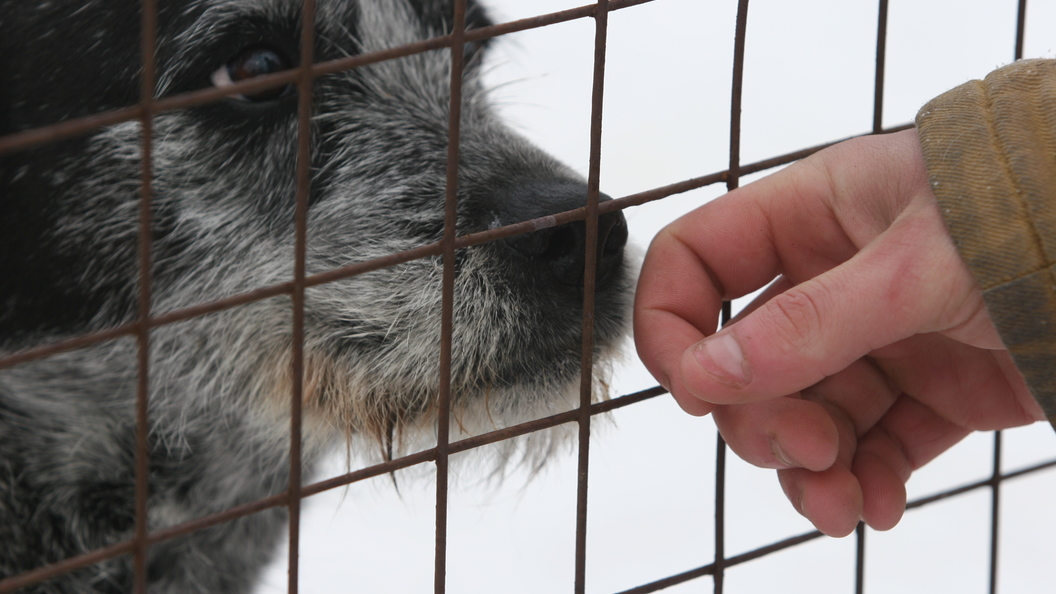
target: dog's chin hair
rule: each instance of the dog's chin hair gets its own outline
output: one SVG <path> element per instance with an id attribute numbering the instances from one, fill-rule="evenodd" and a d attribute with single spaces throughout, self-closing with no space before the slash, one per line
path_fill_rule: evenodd
<path id="1" fill-rule="evenodd" d="M 321 350 L 307 349 L 304 356 L 302 389 L 304 433 L 313 451 L 326 450 L 328 444 L 343 443 L 348 469 L 391 460 L 436 446 L 439 408 L 436 388 L 407 388 L 399 393 L 392 392 L 391 381 L 371 381 L 358 376 Z M 470 388 L 453 384 L 449 438 L 453 442 L 572 410 L 580 404 L 580 379 L 576 377 L 560 383 L 545 383 L 500 387 Z M 472 448 L 470 453 L 453 456 L 460 466 L 474 466 L 474 475 L 490 481 L 500 481 L 513 471 L 526 471 L 530 477 L 536 475 L 552 457 L 573 451 L 579 430 L 574 422 L 567 422 L 551 428 Z M 265 372 L 257 375 L 270 385 L 262 391 L 268 395 L 269 408 L 288 418 L 292 394 L 292 368 L 290 350 L 270 359 Z M 611 375 L 613 355 L 606 352 L 593 367 L 591 401 L 598 402 L 610 398 L 608 379 Z M 410 469 L 400 474 L 412 477 L 431 474 Z"/>

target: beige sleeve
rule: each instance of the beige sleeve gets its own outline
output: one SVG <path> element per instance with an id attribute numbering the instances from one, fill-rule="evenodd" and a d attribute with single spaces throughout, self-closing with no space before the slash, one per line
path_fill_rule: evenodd
<path id="1" fill-rule="evenodd" d="M 919 110 L 916 120 L 930 181 L 948 227 L 961 254 L 981 286 L 990 315 L 1034 395 L 1056 428 L 1056 60 L 1026 60 L 1001 68 L 980 81 L 971 81 L 938 97 Z"/>

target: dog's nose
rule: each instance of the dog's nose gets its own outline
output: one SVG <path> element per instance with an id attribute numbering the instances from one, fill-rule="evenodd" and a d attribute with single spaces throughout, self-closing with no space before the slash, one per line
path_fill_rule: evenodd
<path id="1" fill-rule="evenodd" d="M 582 286 L 585 263 L 586 225 L 583 220 L 503 239 L 502 243 L 518 256 L 548 273 L 556 283 L 572 287 Z M 517 186 L 498 208 L 499 223 L 506 225 L 542 217 L 585 206 L 587 202 L 587 188 L 584 184 L 568 181 L 541 181 Z M 598 220 L 596 286 L 602 287 L 611 280 L 620 267 L 628 235 L 627 224 L 622 212 L 617 211 L 600 215 Z M 603 202 L 612 199 L 602 193 L 599 198 Z"/>

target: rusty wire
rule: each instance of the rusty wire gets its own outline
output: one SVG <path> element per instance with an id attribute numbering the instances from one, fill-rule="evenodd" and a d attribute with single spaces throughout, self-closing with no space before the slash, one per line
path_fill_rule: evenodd
<path id="1" fill-rule="evenodd" d="M 436 468 L 436 500 L 434 566 L 434 593 L 442 594 L 446 591 L 449 478 L 452 359 L 455 260 L 457 228 L 457 203 L 464 48 L 466 33 L 466 0 L 455 0 L 454 7 L 453 31 L 451 35 L 451 63 L 449 121 L 446 174 L 444 231 L 441 243 L 443 262 L 442 276 L 440 370 L 438 392 L 437 441 L 434 461 Z"/>
<path id="2" fill-rule="evenodd" d="M 147 554 L 149 475 L 149 456 L 148 443 L 149 427 L 148 408 L 150 347 L 151 269 L 153 150 L 153 124 L 156 62 L 155 54 L 157 10 L 154 0 L 143 0 L 141 7 L 141 35 L 140 44 L 141 78 L 140 82 L 141 130 L 141 168 L 138 243 L 138 273 L 137 372 L 135 444 L 135 473 L 134 500 L 135 534 L 133 552 L 133 589 L 136 594 L 147 594 Z"/>
<path id="3" fill-rule="evenodd" d="M 587 525 L 589 470 L 589 446 L 592 399 L 594 312 L 599 205 L 602 125 L 609 5 L 608 0 L 598 0 L 594 14 L 595 24 L 594 62 L 592 86 L 589 157 L 587 190 L 584 278 L 580 394 L 580 405 L 578 419 L 578 456 L 574 590 L 575 594 L 584 594 L 586 586 L 586 571 Z"/>
<path id="4" fill-rule="evenodd" d="M 742 172 L 740 161 L 741 114 L 743 91 L 744 61 L 746 42 L 749 0 L 738 0 L 734 41 L 734 52 L 730 108 L 729 163 L 726 180 L 727 192 L 738 188 Z M 725 556 L 725 534 L 726 460 L 727 448 L 723 437 L 716 431 L 715 489 L 714 508 L 715 527 L 713 538 L 714 553 L 713 572 L 714 593 L 719 594 L 723 592 L 727 560 Z M 725 300 L 722 304 L 720 324 L 725 325 L 729 323 L 732 317 L 732 302 Z"/>
<path id="5" fill-rule="evenodd" d="M 311 69 L 314 59 L 316 8 L 316 0 L 303 0 L 300 47 L 300 67 L 297 72 L 296 86 L 298 95 L 297 123 L 298 133 L 296 175 L 294 269 L 291 300 L 292 312 L 292 332 L 290 415 L 290 442 L 288 488 L 286 503 L 288 514 L 288 593 L 294 594 L 298 592 L 302 482 L 302 419 L 304 364 L 304 330 L 306 278 L 307 219 L 311 174 L 311 129 L 313 88 L 315 76 Z"/>
<path id="6" fill-rule="evenodd" d="M 579 427 L 577 499 L 575 593 L 586 590 L 587 502 L 590 418 L 667 393 L 658 387 L 600 402 L 592 402 L 594 280 L 598 216 L 719 183 L 736 189 L 742 176 L 797 161 L 846 138 L 744 165 L 740 164 L 740 111 L 749 0 L 739 0 L 735 38 L 728 169 L 605 202 L 599 202 L 602 117 L 608 12 L 657 0 L 599 0 L 594 4 L 468 31 L 465 27 L 465 0 L 456 0 L 452 34 L 420 42 L 327 62 L 313 63 L 315 0 L 304 0 L 299 67 L 217 89 L 206 89 L 166 98 L 156 98 L 154 53 L 157 11 L 154 0 L 141 0 L 141 94 L 137 105 L 0 137 L 0 155 L 53 142 L 126 121 L 138 120 L 143 130 L 138 260 L 139 264 L 138 316 L 134 322 L 0 357 L 0 369 L 125 336 L 136 336 L 138 351 L 135 516 L 135 531 L 132 539 L 0 580 L 0 594 L 127 553 L 133 555 L 135 593 L 146 593 L 146 560 L 149 546 L 274 507 L 289 508 L 289 593 L 297 593 L 301 501 L 308 496 L 421 464 L 434 463 L 437 470 L 434 593 L 446 591 L 448 479 L 448 460 L 451 455 L 564 424 L 575 423 Z M 150 310 L 152 133 L 154 114 L 215 101 L 232 94 L 247 93 L 294 83 L 299 93 L 294 265 L 292 280 L 184 309 L 155 314 Z M 147 523 L 149 349 L 150 329 L 286 293 L 292 297 L 292 370 L 289 489 L 282 493 L 164 529 L 149 531 Z M 316 77 L 440 48 L 451 48 L 451 90 L 444 234 L 440 242 L 311 275 L 305 271 L 306 219 L 310 174 L 311 88 Z M 305 289 L 420 258 L 443 257 L 438 438 L 436 446 L 312 484 L 302 485 L 301 435 L 304 299 Z M 596 24 L 587 204 L 577 209 L 482 232 L 458 236 L 456 225 L 457 173 L 464 43 L 583 18 L 593 18 Z M 580 405 L 577 409 L 452 442 L 449 433 L 454 285 L 454 253 L 459 249 L 578 220 L 585 221 L 587 231 L 582 334 Z M 725 551 L 725 446 L 720 435 L 716 456 L 714 559 L 711 563 L 626 590 L 624 594 L 654 592 L 711 574 L 715 593 L 722 593 L 725 569 L 822 537 L 815 530 L 727 558 Z M 991 489 L 990 592 L 996 592 L 997 576 L 1000 486 L 1003 481 L 1056 467 L 1056 459 L 1005 474 L 1001 467 L 1001 432 L 995 432 L 991 477 L 907 503 L 911 510 L 982 488 Z M 882 127 L 888 0 L 879 0 L 872 134 L 908 129 L 909 125 Z M 856 592 L 864 592 L 865 530 L 861 523 L 856 531 Z M 1015 59 L 1022 58 L 1027 0 L 1018 1 Z M 731 305 L 724 303 L 722 323 L 730 320 Z"/>

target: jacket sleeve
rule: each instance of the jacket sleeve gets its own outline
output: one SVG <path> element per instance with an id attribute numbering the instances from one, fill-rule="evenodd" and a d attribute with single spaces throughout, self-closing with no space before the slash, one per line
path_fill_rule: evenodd
<path id="1" fill-rule="evenodd" d="M 994 71 L 983 80 L 971 81 L 932 100 L 919 111 L 916 121 L 930 181 L 948 228 L 962 256 L 982 288 L 988 311 L 1022 375 L 1052 424 L 1056 427 L 1056 60 L 1024 60 Z"/>

